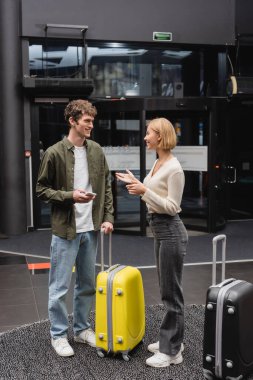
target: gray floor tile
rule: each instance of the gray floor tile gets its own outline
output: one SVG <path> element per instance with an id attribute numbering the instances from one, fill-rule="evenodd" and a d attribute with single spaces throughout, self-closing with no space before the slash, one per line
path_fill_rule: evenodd
<path id="1" fill-rule="evenodd" d="M 31 287 L 31 282 L 29 272 L 26 265 L 4 265 L 0 266 L 0 289 L 17 288 L 24 288 Z"/>
<path id="2" fill-rule="evenodd" d="M 145 304 L 146 306 L 153 305 L 161 303 L 161 300 L 158 298 L 153 296 L 152 294 L 145 292 Z"/>
<path id="3" fill-rule="evenodd" d="M 6 254 L 2 252 L 0 252 L 0 265 L 4 265 L 19 264 L 25 264 L 26 262 L 25 257 L 23 256 L 16 255 L 12 255 Z"/>
<path id="4" fill-rule="evenodd" d="M 48 301 L 48 287 L 46 286 L 42 287 L 34 287 L 34 293 L 37 305 L 38 304 L 41 304 L 39 303 L 46 304 Z"/>
<path id="5" fill-rule="evenodd" d="M 37 257 L 26 256 L 26 259 L 27 263 L 48 263 L 50 261 L 49 258 L 45 258 Z"/>
<path id="6" fill-rule="evenodd" d="M 0 304 L 1 308 L 3 307 L 1 306 L 19 305 L 23 305 L 35 303 L 34 292 L 32 288 L 10 288 L 8 289 L 1 289 Z"/>
<path id="7" fill-rule="evenodd" d="M 35 303 L 34 304 L 24 305 L 13 305 L 1 306 L 0 321 L 0 326 L 9 325 L 21 325 L 34 322 L 39 320 L 39 317 Z"/>
<path id="8" fill-rule="evenodd" d="M 2 332 L 3 333 L 4 333 L 8 331 L 12 330 L 16 328 L 18 328 L 21 326 L 19 325 L 8 325 L 4 326 L 0 326 L 0 336 Z"/>
<path id="9" fill-rule="evenodd" d="M 42 286 L 48 287 L 48 285 L 49 273 L 47 272 L 45 273 L 38 273 L 34 274 L 30 273 L 30 279 L 33 287 L 44 287 Z"/>
<path id="10" fill-rule="evenodd" d="M 37 306 L 39 315 L 39 319 L 40 321 L 43 320 L 48 319 L 48 304 L 47 302 L 45 303 L 37 303 Z"/>

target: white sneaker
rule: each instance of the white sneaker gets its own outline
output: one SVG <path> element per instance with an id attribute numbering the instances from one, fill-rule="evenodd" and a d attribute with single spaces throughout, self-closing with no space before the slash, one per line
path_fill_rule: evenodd
<path id="1" fill-rule="evenodd" d="M 96 340 L 94 331 L 90 328 L 84 330 L 78 335 L 74 336 L 74 341 L 78 342 L 79 343 L 86 343 L 92 347 L 96 347 Z"/>
<path id="2" fill-rule="evenodd" d="M 171 365 L 172 364 L 179 364 L 183 362 L 183 358 L 181 354 L 181 349 L 176 355 L 172 356 L 161 353 L 159 351 L 157 352 L 151 357 L 146 360 L 146 364 L 152 367 L 167 367 Z"/>
<path id="3" fill-rule="evenodd" d="M 152 344 L 149 344 L 147 348 L 148 350 L 149 351 L 153 353 L 155 353 L 159 352 L 159 341 Z M 181 349 L 180 347 L 181 354 L 184 350 L 184 345 L 185 344 L 181 343 Z"/>
<path id="4" fill-rule="evenodd" d="M 72 348 L 69 344 L 67 338 L 63 337 L 59 338 L 53 339 L 51 339 L 51 342 L 52 346 L 56 352 L 59 356 L 67 357 L 75 355 L 74 354 L 74 352 Z"/>

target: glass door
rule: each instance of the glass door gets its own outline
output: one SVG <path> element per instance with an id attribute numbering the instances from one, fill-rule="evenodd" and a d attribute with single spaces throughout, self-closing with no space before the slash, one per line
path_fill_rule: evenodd
<path id="1" fill-rule="evenodd" d="M 226 138 L 225 150 L 226 154 L 225 160 L 226 170 L 226 179 L 227 219 L 233 220 L 252 219 L 253 217 L 253 199 L 252 195 L 253 191 L 253 153 L 252 149 L 253 131 L 252 125 L 253 115 L 253 100 L 240 98 L 232 100 L 228 105 L 227 108 L 225 128 Z"/>
<path id="2" fill-rule="evenodd" d="M 50 146 L 54 144 L 68 134 L 68 127 L 64 119 L 64 109 L 69 99 L 63 99 L 59 102 L 49 98 L 46 102 L 38 98 L 32 106 L 32 153 L 33 163 L 32 167 L 33 177 L 34 199 L 34 220 L 35 228 L 51 228 L 50 219 L 51 209 L 50 204 L 40 201 L 35 194 L 35 189 L 41 157 L 42 157 L 44 151 Z"/>
<path id="3" fill-rule="evenodd" d="M 188 228 L 204 230 L 208 230 L 208 198 L 209 194 L 208 185 L 208 133 L 209 129 L 208 120 L 208 113 L 204 111 L 191 109 L 184 110 L 162 109 L 164 110 L 146 111 L 147 120 L 157 117 L 164 117 L 170 120 L 174 126 L 178 140 L 177 147 L 173 150 L 173 154 L 178 158 L 184 170 L 185 176 L 185 187 L 182 202 L 182 218 L 185 224 Z"/>
<path id="4" fill-rule="evenodd" d="M 104 147 L 112 172 L 115 201 L 115 210 L 116 226 L 131 229 L 145 233 L 146 219 L 146 205 L 137 198 L 129 197 L 124 185 L 115 182 L 114 171 L 130 169 L 142 180 L 150 169 L 156 157 L 154 152 L 146 151 L 144 140 L 146 125 L 148 120 L 158 117 L 168 118 L 174 125 L 178 139 L 178 145 L 173 152 L 181 163 L 185 173 L 186 183 L 182 203 L 182 218 L 186 226 L 190 229 L 206 231 L 215 231 L 223 227 L 225 223 L 224 212 L 224 187 L 220 185 L 221 167 L 218 155 L 219 147 L 217 133 L 220 124 L 219 120 L 218 99 L 196 98 L 170 99 L 162 97 L 146 97 L 143 98 L 114 99 L 97 102 L 98 112 L 98 120 L 95 130 L 95 140 L 100 142 Z"/>
<path id="5" fill-rule="evenodd" d="M 222 229 L 225 225 L 225 190 L 223 178 L 224 174 L 222 165 L 224 154 L 224 147 L 221 139 L 220 132 L 224 127 L 224 105 L 226 102 L 226 98 L 187 98 L 166 100 L 159 98 L 155 101 L 152 99 L 147 99 L 145 107 L 146 111 L 147 119 L 164 116 L 169 119 L 174 126 L 178 137 L 178 145 L 173 152 L 180 162 L 184 170 L 185 176 L 185 187 L 182 202 L 182 211 L 181 216 L 188 229 L 199 230 L 213 232 Z"/>
<path id="6" fill-rule="evenodd" d="M 94 139 L 103 147 L 111 173 L 114 202 L 114 211 L 115 223 L 114 228 L 119 231 L 126 233 L 133 233 L 141 234 L 146 228 L 146 222 L 144 227 L 141 218 L 143 203 L 138 196 L 133 196 L 129 195 L 124 183 L 117 181 L 115 175 L 116 171 L 124 171 L 127 169 L 131 170 L 136 177 L 142 180 L 141 169 L 141 157 L 143 149 L 143 145 L 141 142 L 142 120 L 140 110 L 128 110 L 128 106 L 123 110 L 116 105 L 108 103 L 98 105 L 98 116 L 95 122 L 94 134 L 93 135 Z M 147 166 L 151 165 L 154 154 L 147 154 Z"/>

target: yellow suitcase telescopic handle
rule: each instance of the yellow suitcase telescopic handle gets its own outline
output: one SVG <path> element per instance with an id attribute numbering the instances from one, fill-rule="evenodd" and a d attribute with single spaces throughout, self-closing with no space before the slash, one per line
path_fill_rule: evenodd
<path id="1" fill-rule="evenodd" d="M 101 251 L 101 271 L 104 271 L 105 264 L 104 263 L 104 237 L 105 233 L 103 228 L 102 227 L 100 231 Z M 110 231 L 109 236 L 109 261 L 108 266 L 111 267 L 112 263 L 112 234 Z"/>

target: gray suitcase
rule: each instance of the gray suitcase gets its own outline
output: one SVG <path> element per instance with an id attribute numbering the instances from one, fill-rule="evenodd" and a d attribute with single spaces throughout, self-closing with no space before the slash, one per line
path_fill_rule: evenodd
<path id="1" fill-rule="evenodd" d="M 205 313 L 203 348 L 203 363 L 204 377 L 207 379 L 218 379 L 237 380 L 242 379 L 247 374 L 253 371 L 253 284 L 248 282 L 232 278 L 225 280 L 225 275 L 226 235 L 218 235 L 213 240 L 213 265 L 212 284 L 207 291 Z M 216 285 L 216 259 L 217 245 L 218 241 L 222 241 L 222 282 Z"/>

